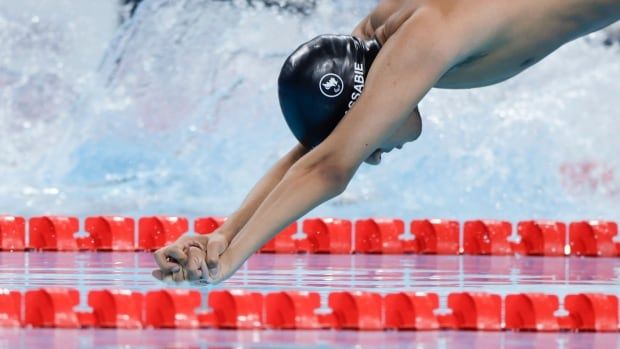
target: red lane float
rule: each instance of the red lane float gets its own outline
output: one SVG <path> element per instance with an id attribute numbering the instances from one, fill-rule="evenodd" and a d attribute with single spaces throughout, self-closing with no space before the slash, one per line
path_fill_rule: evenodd
<path id="1" fill-rule="evenodd" d="M 401 254 L 405 252 L 405 242 L 400 237 L 404 232 L 404 224 L 403 220 L 397 219 L 365 219 L 355 221 L 355 252 L 366 253 Z"/>
<path id="2" fill-rule="evenodd" d="M 152 217 L 143 217 L 139 219 L 139 235 L 138 248 L 145 250 L 154 250 L 165 246 L 173 242 L 182 235 L 188 231 L 188 221 L 185 217 L 167 216 L 156 216 Z"/>
<path id="3" fill-rule="evenodd" d="M 451 293 L 448 297 L 448 306 L 453 313 L 439 316 L 440 324 L 442 328 L 470 330 L 502 330 L 501 312 L 502 298 L 498 295 L 486 293 L 474 293 L 464 292 L 462 293 Z"/>
<path id="4" fill-rule="evenodd" d="M 71 289 L 46 288 L 43 289 L 27 291 L 25 294 L 25 311 L 24 324 L 34 327 L 74 328 L 79 328 L 83 326 L 78 315 L 73 308 L 79 304 L 79 294 L 77 290 Z"/>
<path id="5" fill-rule="evenodd" d="M 354 236 L 351 221 L 344 219 L 316 218 L 305 220 L 301 226 L 306 238 L 295 239 L 298 223 L 293 223 L 261 248 L 260 252 L 277 253 L 294 253 L 298 252 L 319 253 L 376 253 L 393 254 L 412 253 L 445 254 L 504 255 L 516 253 L 528 255 L 561 256 L 570 254 L 580 256 L 620 256 L 620 246 L 617 223 L 610 221 L 581 221 L 570 223 L 567 240 L 567 225 L 561 222 L 539 220 L 523 221 L 517 224 L 517 231 L 521 242 L 515 243 L 508 240 L 511 233 L 511 223 L 506 221 L 482 220 L 465 221 L 463 227 L 463 245 L 459 246 L 459 222 L 450 220 L 414 220 L 409 224 L 415 239 L 404 240 L 404 222 L 399 219 L 387 219 L 373 218 L 356 220 Z M 154 250 L 173 242 L 188 230 L 187 218 L 164 216 L 144 217 L 139 220 L 137 248 L 134 239 L 134 220 L 129 217 L 97 216 L 87 218 L 84 223 L 89 236 L 76 238 L 75 234 L 80 229 L 77 217 L 49 216 L 31 217 L 29 227 L 30 243 L 25 247 L 25 221 L 22 217 L 10 216 L 0 216 L 0 250 L 22 250 L 26 248 L 53 251 L 102 250 L 120 251 Z M 226 218 L 213 216 L 195 219 L 195 231 L 200 234 L 209 234 L 222 225 Z"/>
<path id="6" fill-rule="evenodd" d="M 260 252 L 265 253 L 295 253 L 299 250 L 298 241 L 292 237 L 297 233 L 298 227 L 297 222 L 294 222 L 279 233 L 260 249 Z"/>
<path id="7" fill-rule="evenodd" d="M 22 217 L 0 215 L 0 251 L 20 251 L 25 249 L 25 219 Z"/>
<path id="8" fill-rule="evenodd" d="M 143 295 L 139 293 L 126 290 L 102 290 L 100 291 L 91 291 L 88 295 L 88 304 L 93 310 L 93 325 L 96 327 L 113 328 L 142 328 Z"/>
<path id="9" fill-rule="evenodd" d="M 439 325 L 437 317 L 433 312 L 439 307 L 439 299 L 437 294 L 431 293 L 411 293 L 401 292 L 399 293 L 386 295 L 384 299 L 385 305 L 385 328 L 389 329 L 408 330 L 431 330 L 438 329 Z"/>
<path id="10" fill-rule="evenodd" d="M 164 289 L 166 290 L 151 291 L 146 294 L 144 303 L 145 307 L 145 311 L 144 326 L 158 328 L 197 328 L 200 324 L 196 310 L 201 304 L 201 296 L 199 292 L 195 291 L 176 289 Z"/>
<path id="11" fill-rule="evenodd" d="M 265 300 L 265 325 L 267 328 L 282 329 L 315 329 L 325 327 L 321 316 L 315 313 L 316 309 L 320 307 L 320 297 L 318 293 L 314 292 L 288 292 L 284 291 L 266 295 Z"/>
<path id="12" fill-rule="evenodd" d="M 135 251 L 135 241 L 134 237 L 135 227 L 135 222 L 133 218 L 112 216 L 98 216 L 96 217 L 87 217 L 85 221 L 85 231 L 89 233 L 89 236 L 84 238 L 78 238 L 78 243 L 81 248 L 92 250 L 117 251 Z"/>
<path id="13" fill-rule="evenodd" d="M 0 327 L 19 327 L 21 324 L 21 294 L 17 291 L 10 291 L 6 289 L 0 289 Z"/>
<path id="14" fill-rule="evenodd" d="M 209 293 L 208 304 L 213 310 L 215 325 L 220 328 L 245 329 L 259 329 L 263 327 L 263 318 L 262 314 L 263 304 L 263 296 L 259 293 L 234 290 L 232 291 L 213 291 Z"/>
<path id="15" fill-rule="evenodd" d="M 331 218 L 316 218 L 303 220 L 302 231 L 306 234 L 306 239 L 299 241 L 299 245 L 300 251 L 312 253 L 322 253 L 347 254 L 352 252 L 352 224 L 350 220 L 337 219 Z"/>
<path id="16" fill-rule="evenodd" d="M 521 239 L 519 243 L 513 245 L 514 250 L 522 254 L 529 255 L 560 256 L 565 256 L 566 236 L 566 224 L 554 221 L 535 221 L 523 221 L 518 223 L 517 231 Z"/>
<path id="17" fill-rule="evenodd" d="M 558 296 L 554 295 L 531 293 L 525 294 L 509 295 L 505 297 L 505 328 L 512 330 L 549 331 L 556 331 L 560 329 L 558 321 L 554 314 L 559 306 Z"/>
<path id="18" fill-rule="evenodd" d="M 335 328 L 340 329 L 373 330 L 381 330 L 385 327 L 382 320 L 383 302 L 381 295 L 369 292 L 334 292 L 329 295 L 329 306 L 332 310 L 333 319 Z"/>
<path id="19" fill-rule="evenodd" d="M 474 220 L 464 222 L 463 235 L 463 253 L 473 255 L 507 255 L 512 254 L 512 248 L 508 239 L 512 233 L 512 223 L 505 221 L 483 220 Z"/>
<path id="20" fill-rule="evenodd" d="M 410 227 L 411 233 L 416 236 L 412 246 L 412 252 L 428 254 L 459 254 L 459 225 L 458 221 L 448 220 L 430 219 L 432 220 L 415 220 L 411 222 Z"/>
<path id="21" fill-rule="evenodd" d="M 617 256 L 619 252 L 613 239 L 618 235 L 618 228 L 617 223 L 609 221 L 581 221 L 579 222 L 574 222 L 569 225 L 569 242 L 571 250 L 571 254 L 579 256 L 597 256 L 608 257 Z"/>
<path id="22" fill-rule="evenodd" d="M 565 297 L 564 306 L 569 313 L 568 317 L 569 323 L 568 329 L 573 330 L 598 331 L 619 331 L 619 320 L 618 297 L 614 295 L 583 293 L 584 294 L 569 295 Z"/>
<path id="23" fill-rule="evenodd" d="M 34 249 L 57 251 L 77 251 L 80 247 L 77 240 L 73 235 L 79 231 L 79 220 L 75 217 L 47 216 L 29 218 L 29 246 Z"/>
<path id="24" fill-rule="evenodd" d="M 194 231 L 198 234 L 203 234 L 201 235 L 209 234 L 213 232 L 217 229 L 226 221 L 227 217 L 210 216 L 206 217 L 197 218 L 194 222 Z"/>
<path id="25" fill-rule="evenodd" d="M 399 329 L 430 330 L 440 329 L 470 330 L 585 331 L 620 331 L 618 300 L 616 295 L 588 293 L 567 295 L 563 302 L 568 316 L 555 316 L 560 305 L 556 295 L 532 293 L 509 295 L 504 298 L 505 317 L 502 325 L 502 300 L 499 295 L 463 292 L 449 294 L 447 301 L 451 313 L 434 315 L 440 302 L 436 294 L 402 292 L 383 296 L 377 293 L 363 292 L 334 292 L 329 295 L 330 314 L 316 314 L 321 304 L 318 293 L 288 291 L 265 294 L 241 291 L 215 291 L 210 293 L 208 303 L 214 312 L 197 314 L 196 309 L 201 305 L 201 296 L 197 291 L 168 289 L 148 292 L 145 298 L 141 293 L 123 290 L 111 290 L 91 291 L 88 295 L 88 303 L 93 310 L 87 313 L 74 311 L 79 302 L 79 291 L 71 289 L 45 288 L 26 292 L 24 296 L 24 319 L 21 318 L 22 295 L 16 291 L 0 290 L 0 327 L 30 326 L 35 327 L 76 328 L 93 326 L 99 328 L 186 328 L 209 327 L 241 329 L 314 329 L 323 328 L 369 330 Z"/>

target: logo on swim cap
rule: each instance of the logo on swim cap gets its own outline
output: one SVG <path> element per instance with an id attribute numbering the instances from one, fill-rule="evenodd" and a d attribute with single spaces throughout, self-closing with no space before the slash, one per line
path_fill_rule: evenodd
<path id="1" fill-rule="evenodd" d="M 343 82 L 340 76 L 333 73 L 328 73 L 323 76 L 320 80 L 319 85 L 321 93 L 327 97 L 333 98 L 338 96 L 342 93 L 343 89 Z"/>

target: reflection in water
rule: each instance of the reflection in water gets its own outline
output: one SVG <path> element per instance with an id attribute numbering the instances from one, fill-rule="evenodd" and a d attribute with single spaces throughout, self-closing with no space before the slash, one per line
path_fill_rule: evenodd
<path id="1" fill-rule="evenodd" d="M 174 347 L 229 348 L 268 348 L 272 347 L 293 349 L 302 348 L 366 348 L 436 348 L 467 349 L 471 348 L 520 349 L 542 348 L 549 349 L 584 348 L 617 348 L 620 343 L 620 337 L 615 333 L 575 333 L 571 332 L 537 333 L 531 332 L 421 331 L 345 331 L 311 330 L 242 331 L 203 329 L 199 330 L 175 329 L 144 329 L 139 331 L 120 329 L 115 330 L 31 329 L 18 330 L 14 329 L 0 328 L 0 336 L 8 347 L 44 347 L 52 349 L 71 349 L 99 347 L 115 347 L 131 343 L 142 348 L 160 348 L 174 342 Z"/>
<path id="2" fill-rule="evenodd" d="M 568 293 L 589 292 L 620 294 L 620 270 L 617 258 L 607 258 L 480 256 L 390 255 L 303 255 L 257 254 L 250 258 L 244 267 L 221 286 L 230 289 L 243 289 L 264 292 L 283 290 L 317 291 L 324 295 L 334 290 L 364 290 L 383 293 L 399 292 L 404 290 L 437 293 L 443 296 L 459 290 L 490 292 L 500 294 L 523 292 L 547 292 L 562 296 Z M 151 276 L 151 270 L 155 268 L 152 253 L 81 253 L 63 252 L 17 253 L 0 253 L 0 284 L 11 289 L 29 289 L 52 285 L 64 287 L 75 287 L 83 291 L 102 288 L 124 288 L 143 291 L 162 288 L 163 284 Z M 178 286 L 194 288 L 190 283 Z"/>

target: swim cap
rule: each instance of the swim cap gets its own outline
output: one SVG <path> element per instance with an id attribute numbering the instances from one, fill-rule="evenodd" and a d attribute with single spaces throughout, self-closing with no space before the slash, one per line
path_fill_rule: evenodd
<path id="1" fill-rule="evenodd" d="M 298 47 L 286 60 L 281 70 L 278 80 L 278 90 L 280 106 L 289 127 L 296 138 L 307 148 L 313 148 L 325 139 L 333 130 L 362 93 L 366 77 L 371 65 L 379 51 L 380 45 L 376 39 L 365 41 L 349 35 L 321 35 Z"/>

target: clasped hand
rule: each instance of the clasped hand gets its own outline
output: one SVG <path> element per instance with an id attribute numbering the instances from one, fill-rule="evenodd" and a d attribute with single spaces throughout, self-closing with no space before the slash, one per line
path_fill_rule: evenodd
<path id="1" fill-rule="evenodd" d="M 178 238 L 175 242 L 160 249 L 154 253 L 154 257 L 159 269 L 153 270 L 152 275 L 159 280 L 179 282 L 184 281 L 205 280 L 210 284 L 216 284 L 222 281 L 229 276 L 229 264 L 223 254 L 228 247 L 229 243 L 225 236 L 216 231 L 208 235 L 185 235 Z"/>

